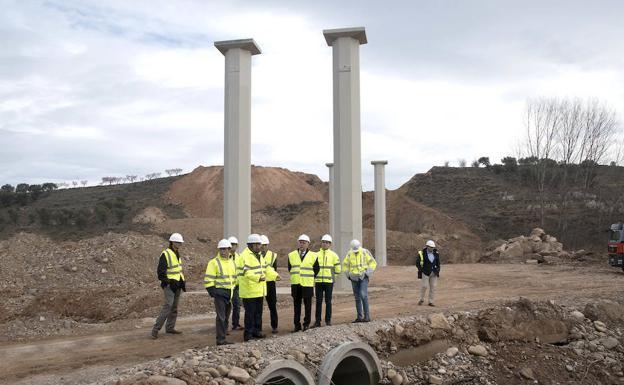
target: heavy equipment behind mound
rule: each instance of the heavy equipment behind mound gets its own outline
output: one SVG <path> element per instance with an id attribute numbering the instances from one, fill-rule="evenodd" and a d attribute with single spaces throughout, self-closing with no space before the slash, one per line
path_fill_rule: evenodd
<path id="1" fill-rule="evenodd" d="M 624 224 L 620 223 L 615 223 L 617 224 L 612 224 L 609 233 L 608 247 L 609 263 L 612 266 L 621 267 L 624 271 Z"/>

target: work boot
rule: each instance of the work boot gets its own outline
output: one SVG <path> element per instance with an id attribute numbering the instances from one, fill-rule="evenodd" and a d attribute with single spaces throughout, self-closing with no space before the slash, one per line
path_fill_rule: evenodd
<path id="1" fill-rule="evenodd" d="M 331 321 L 326 321 L 325 324 L 327 326 L 332 326 Z"/>
<path id="2" fill-rule="evenodd" d="M 158 331 L 152 331 L 150 335 L 150 338 L 154 340 L 158 338 Z"/>
<path id="3" fill-rule="evenodd" d="M 273 328 L 272 330 L 272 334 L 277 334 L 278 333 L 278 329 L 277 328 Z"/>
<path id="4" fill-rule="evenodd" d="M 419 300 L 418 303 L 419 306 L 423 305 L 424 301 L 423 300 Z"/>
<path id="5" fill-rule="evenodd" d="M 307 325 L 303 325 L 303 329 L 302 329 L 304 332 L 308 330 L 309 328 L 309 326 Z"/>
<path id="6" fill-rule="evenodd" d="M 182 334 L 182 332 L 174 329 L 170 330 L 167 330 L 166 333 L 171 334 Z"/>
<path id="7" fill-rule="evenodd" d="M 432 303 L 429 303 L 428 306 L 434 307 L 436 306 Z"/>
<path id="8" fill-rule="evenodd" d="M 233 343 L 234 342 L 224 341 L 219 341 L 221 342 L 217 342 L 218 347 L 219 346 L 226 345 L 232 345 Z"/>
<path id="9" fill-rule="evenodd" d="M 316 322 L 309 328 L 316 328 L 321 327 L 321 323 L 320 322 Z"/>
<path id="10" fill-rule="evenodd" d="M 353 322 L 352 320 L 352 323 L 359 323 L 364 321 L 360 318 L 356 318 Z"/>
<path id="11" fill-rule="evenodd" d="M 364 322 L 366 323 L 371 322 L 370 318 L 368 317 L 365 318 L 361 320 L 363 321 L 360 322 Z"/>
<path id="12" fill-rule="evenodd" d="M 266 335 L 261 333 L 256 333 L 258 334 L 254 334 L 251 336 L 255 339 L 262 339 L 266 338 Z"/>
<path id="13" fill-rule="evenodd" d="M 233 326 L 231 330 L 235 331 L 236 330 L 243 330 L 244 328 L 240 325 L 235 325 L 237 326 Z"/>
<path id="14" fill-rule="evenodd" d="M 299 327 L 295 327 L 295 329 L 290 332 L 292 333 L 296 333 L 301 331 L 302 329 Z"/>

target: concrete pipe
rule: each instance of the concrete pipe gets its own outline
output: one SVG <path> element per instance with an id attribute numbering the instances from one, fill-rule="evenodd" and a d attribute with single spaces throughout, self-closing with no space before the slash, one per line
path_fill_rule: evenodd
<path id="1" fill-rule="evenodd" d="M 310 372 L 303 366 L 299 363 L 293 360 L 278 360 L 272 362 L 259 374 L 255 380 L 255 384 L 260 385 L 264 384 L 279 385 L 314 385 L 314 379 Z"/>
<path id="2" fill-rule="evenodd" d="M 361 342 L 345 342 L 329 352 L 324 359 L 320 367 L 320 372 L 318 380 L 318 385 L 377 385 L 380 381 L 382 373 L 380 362 L 377 355 L 369 345 Z"/>

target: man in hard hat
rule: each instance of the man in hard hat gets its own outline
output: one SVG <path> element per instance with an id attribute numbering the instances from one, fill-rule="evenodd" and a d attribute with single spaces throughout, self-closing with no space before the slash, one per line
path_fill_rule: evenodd
<path id="1" fill-rule="evenodd" d="M 317 258 L 316 253 L 309 250 L 310 240 L 309 235 L 303 234 L 298 238 L 298 248 L 288 254 L 288 270 L 290 274 L 291 288 L 291 292 L 294 302 L 294 328 L 293 332 L 304 331 L 308 329 L 311 321 L 311 306 L 314 288 L 314 280 L 315 276 L 318 271 L 318 263 L 315 272 L 314 268 Z M 302 300 L 304 305 L 304 312 L 303 329 L 301 322 L 301 308 Z"/>
<path id="2" fill-rule="evenodd" d="M 422 305 L 428 288 L 429 289 L 428 304 L 430 306 L 435 306 L 434 303 L 435 290 L 440 273 L 440 261 L 439 254 L 436 248 L 435 242 L 432 240 L 428 240 L 424 249 L 419 250 L 417 260 L 418 277 L 421 281 L 420 290 L 420 297 L 418 305 Z"/>
<path id="3" fill-rule="evenodd" d="M 238 244 L 238 239 L 231 235 L 228 239 L 231 245 L 231 249 L 230 256 L 234 262 L 236 266 L 237 272 L 237 279 L 232 298 L 232 330 L 243 330 L 243 328 L 240 324 L 240 305 L 239 286 L 239 282 L 240 278 L 243 274 L 243 269 L 242 260 L 237 252 Z"/>
<path id="4" fill-rule="evenodd" d="M 333 284 L 335 280 L 335 276 L 341 273 L 341 265 L 339 256 L 331 250 L 332 238 L 329 234 L 325 234 L 321 239 L 321 247 L 317 253 L 317 262 L 319 269 L 315 279 L 315 297 L 316 295 L 315 322 L 314 327 L 320 327 L 321 323 L 323 299 L 325 299 L 325 325 L 331 326 Z"/>
<path id="5" fill-rule="evenodd" d="M 156 320 L 151 333 L 151 338 L 154 339 L 158 338 L 158 333 L 166 321 L 165 333 L 176 334 L 181 334 L 182 332 L 175 329 L 175 325 L 177 318 L 177 308 L 181 291 L 186 291 L 184 276 L 182 270 L 182 260 L 180 252 L 181 245 L 184 241 L 182 235 L 178 233 L 172 233 L 169 239 L 169 247 L 162 252 L 159 261 L 157 269 L 157 275 L 162 287 L 165 301 L 160 313 Z"/>
<path id="6" fill-rule="evenodd" d="M 376 268 L 377 264 L 369 250 L 362 248 L 359 240 L 355 239 L 350 242 L 350 249 L 343 262 L 343 270 L 351 282 L 356 304 L 357 318 L 352 322 L 370 322 L 370 317 L 368 299 L 368 288 L 369 280 Z"/>
<path id="7" fill-rule="evenodd" d="M 279 275 L 277 274 L 273 277 L 267 277 L 267 290 L 266 299 L 270 314 L 270 321 L 273 335 L 274 334 L 278 333 L 278 320 L 277 303 L 276 280 L 279 280 Z M 268 270 L 269 269 L 273 269 L 277 273 L 277 254 L 270 250 L 269 249 L 269 238 L 265 235 L 261 235 L 261 252 Z"/>
<path id="8" fill-rule="evenodd" d="M 230 255 L 231 249 L 231 243 L 226 239 L 221 239 L 218 244 L 218 250 L 217 255 L 208 262 L 204 278 L 204 286 L 214 301 L 216 316 L 215 320 L 216 338 L 217 345 L 228 345 L 232 343 L 225 340 L 228 328 L 228 322 L 232 305 L 233 291 L 236 284 L 237 276 L 235 263 Z"/>
<path id="9" fill-rule="evenodd" d="M 250 234 L 247 240 L 247 248 L 240 254 L 243 262 L 243 274 L 239 279 L 239 285 L 240 295 L 245 309 L 244 326 L 244 341 L 248 341 L 252 339 L 260 339 L 266 337 L 262 332 L 262 321 L 263 299 L 266 294 L 266 282 L 267 278 L 274 278 L 275 272 L 271 269 L 267 269 L 261 254 L 261 237 L 257 234 Z"/>

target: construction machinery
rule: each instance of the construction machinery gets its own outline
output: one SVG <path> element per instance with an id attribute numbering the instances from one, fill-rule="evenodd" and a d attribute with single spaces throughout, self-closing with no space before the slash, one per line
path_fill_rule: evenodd
<path id="1" fill-rule="evenodd" d="M 609 230 L 608 249 L 609 263 L 611 266 L 620 267 L 624 270 L 624 224 L 620 223 L 615 223 L 617 224 L 612 224 Z"/>

